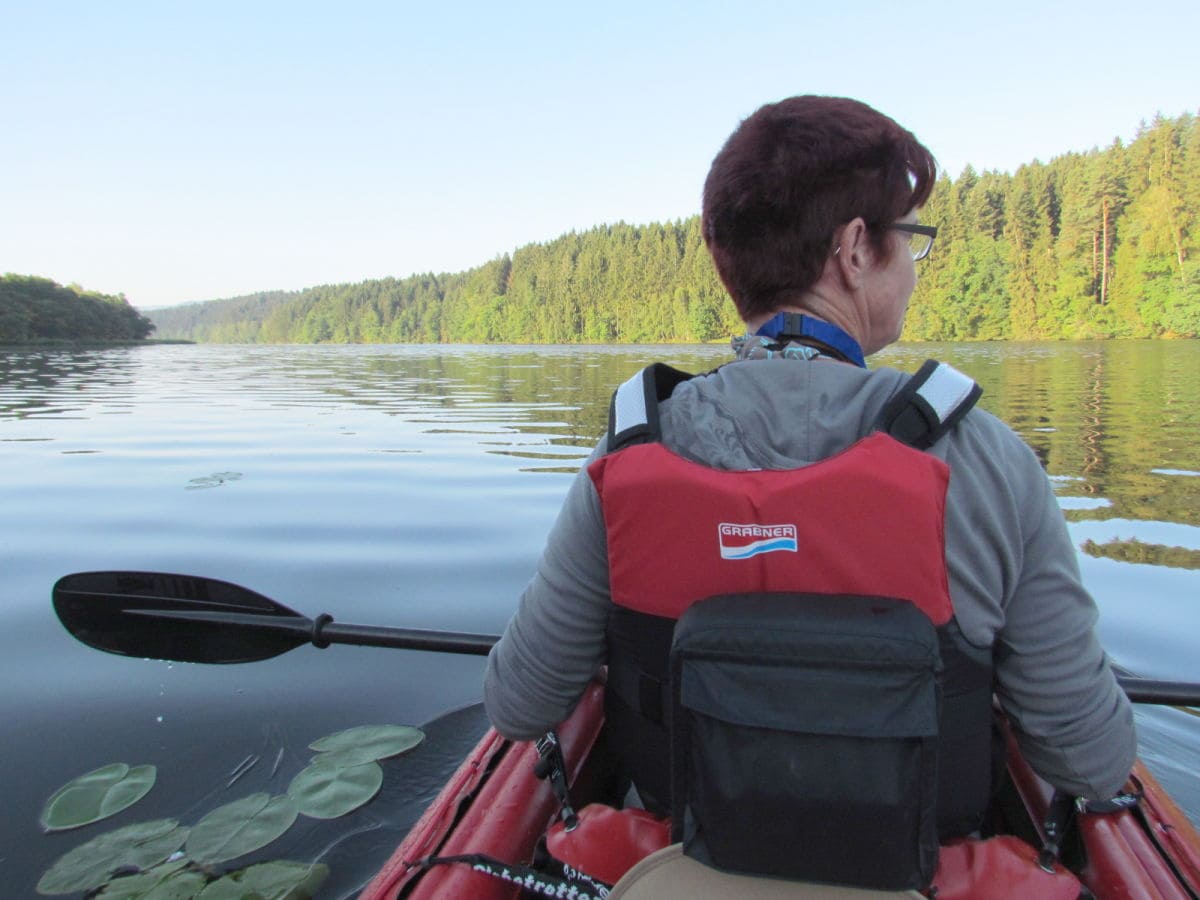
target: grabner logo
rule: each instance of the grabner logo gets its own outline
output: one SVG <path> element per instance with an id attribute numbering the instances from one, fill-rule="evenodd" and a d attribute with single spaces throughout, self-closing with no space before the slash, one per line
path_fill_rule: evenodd
<path id="1" fill-rule="evenodd" d="M 735 560 L 746 559 L 760 554 L 778 551 L 798 552 L 796 527 L 790 524 L 768 525 L 721 523 L 718 527 L 720 554 L 723 559 Z"/>

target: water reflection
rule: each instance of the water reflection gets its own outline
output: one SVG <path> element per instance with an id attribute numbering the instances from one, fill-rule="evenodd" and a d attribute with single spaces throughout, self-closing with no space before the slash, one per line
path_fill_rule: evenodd
<path id="1" fill-rule="evenodd" d="M 7 772 L 6 815 L 0 822 L 0 860 L 15 870 L 16 896 L 73 840 L 36 835 L 39 804 L 70 777 L 116 760 L 152 761 L 175 774 L 135 812 L 139 818 L 169 815 L 224 795 L 231 771 L 254 752 L 264 757 L 233 789 L 269 777 L 282 750 L 281 779 L 313 737 L 365 722 L 419 723 L 479 698 L 479 660 L 353 648 L 302 651 L 250 667 L 175 666 L 106 656 L 72 642 L 49 613 L 49 587 L 66 572 L 110 568 L 189 572 L 237 582 L 311 615 L 328 611 L 341 621 L 489 632 L 503 628 L 573 474 L 606 428 L 610 391 L 650 360 L 703 372 L 728 359 L 726 347 L 170 347 L 0 352 L 0 500 L 0 675 L 8 685 L 0 715 L 22 726 L 20 739 L 0 743 L 0 771 Z M 914 371 L 926 357 L 942 358 L 974 376 L 985 387 L 984 406 L 1015 427 L 1047 467 L 1078 545 L 1085 580 L 1100 601 L 1102 637 L 1113 656 L 1136 671 L 1162 678 L 1193 678 L 1200 544 L 1200 410 L 1193 401 L 1200 381 L 1200 344 L 1133 342 L 1071 345 L 908 345 L 890 348 L 875 361 Z M 1170 710 L 1139 710 L 1143 752 L 1194 817 L 1199 813 L 1200 719 Z"/>
<path id="2" fill-rule="evenodd" d="M 1200 525 L 1200 480 L 1192 475 L 1200 469 L 1200 406 L 1193 401 L 1200 383 L 1200 350 L 1194 342 L 1154 342 L 1130 341 L 1061 345 L 930 346 L 931 353 L 966 370 L 986 388 L 982 404 L 1013 427 L 1033 449 L 1055 482 L 1066 517 L 1074 523 L 1119 519 L 1127 523 L 1160 522 Z M 1088 554 L 1147 564 L 1195 568 L 1195 557 L 1158 542 L 1135 525 L 1110 544 L 1093 542 L 1084 548 Z M 887 354 L 909 364 L 919 352 L 913 345 Z"/>
<path id="3" fill-rule="evenodd" d="M 169 404 L 202 393 L 208 403 L 236 410 L 244 398 L 279 408 L 369 408 L 425 427 L 426 433 L 474 435 L 485 451 L 530 461 L 530 472 L 551 461 L 553 471 L 570 471 L 606 429 L 608 393 L 645 361 L 657 359 L 700 372 L 726 360 L 724 347 L 611 348 L 420 346 L 343 348 L 287 347 L 122 348 L 99 351 L 25 351 L 0 356 L 0 420 L 70 416 L 86 409 L 88 417 L 128 412 L 133 401 Z M 875 362 L 911 369 L 932 355 L 968 371 L 985 389 L 983 405 L 1012 426 L 1027 441 L 1057 483 L 1071 521 L 1115 518 L 1200 524 L 1200 405 L 1194 402 L 1200 376 L 1200 352 L 1194 342 L 1131 342 L 1068 344 L 901 345 L 880 353 Z M 33 442 L 50 438 L 1 432 L 0 440 Z M 413 452 L 413 448 L 385 448 L 386 452 Z"/>
<path id="4" fill-rule="evenodd" d="M 118 351 L 103 350 L 89 351 L 38 351 L 0 350 L 0 421 L 10 418 L 59 417 L 82 410 L 86 395 L 119 397 L 128 390 L 133 381 L 135 371 L 127 364 L 128 356 Z"/>

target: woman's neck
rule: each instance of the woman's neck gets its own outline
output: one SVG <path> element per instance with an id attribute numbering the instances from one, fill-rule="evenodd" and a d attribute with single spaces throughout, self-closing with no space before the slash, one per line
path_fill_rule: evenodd
<path id="1" fill-rule="evenodd" d="M 767 319 L 759 321 L 752 333 L 756 336 L 782 345 L 791 342 L 802 344 L 815 348 L 825 355 L 865 368 L 865 356 L 861 346 L 853 335 L 838 325 L 802 312 L 782 311 Z"/>

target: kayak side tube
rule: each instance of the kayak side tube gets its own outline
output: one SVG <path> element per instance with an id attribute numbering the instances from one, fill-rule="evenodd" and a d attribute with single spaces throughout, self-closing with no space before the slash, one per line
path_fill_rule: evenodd
<path id="1" fill-rule="evenodd" d="M 512 742 L 490 728 L 380 871 L 360 895 L 360 900 L 394 900 L 403 890 L 406 900 L 459 897 L 475 900 L 509 900 L 519 895 L 518 887 L 473 870 L 466 864 L 451 864 L 426 867 L 419 863 L 431 855 L 450 856 L 482 852 L 502 860 L 529 863 L 537 842 L 557 815 L 559 805 L 548 782 L 537 779 L 533 773 L 539 757 L 533 742 Z M 566 759 L 568 783 L 574 783 L 589 757 L 603 725 L 603 684 L 590 685 L 571 717 L 556 730 Z"/>
<path id="2" fill-rule="evenodd" d="M 529 863 L 538 840 L 555 818 L 559 806 L 548 784 L 532 774 L 538 758 L 533 743 L 508 741 L 490 729 L 362 894 L 359 900 L 425 900 L 454 897 L 488 900 L 512 900 L 520 894 L 517 887 L 459 864 L 424 867 L 419 862 L 432 855 L 484 854 L 515 863 Z M 1141 786 L 1142 799 L 1136 810 L 1079 815 L 1076 845 L 1065 849 L 1065 858 L 1097 900 L 1191 900 L 1200 895 L 1200 835 L 1154 777 L 1138 762 L 1129 789 Z M 1043 826 L 1053 789 L 1022 758 L 1007 722 L 999 717 L 1007 736 L 1009 783 L 999 814 L 1006 825 L 1001 831 L 1019 835 L 1036 847 L 1045 841 Z M 567 763 L 568 782 L 575 784 L 598 740 L 603 723 L 603 685 L 593 683 L 570 718 L 557 729 Z"/>
<path id="3" fill-rule="evenodd" d="M 1084 856 L 1076 873 L 1098 900 L 1124 900 L 1135 897 L 1147 900 L 1193 900 L 1200 892 L 1200 837 L 1191 823 L 1140 761 L 1136 762 L 1127 790 L 1133 792 L 1140 787 L 1142 798 L 1136 810 L 1125 809 L 1118 812 L 1082 814 L 1076 818 Z M 1019 751 L 1007 721 L 1002 720 L 1007 739 L 1009 773 L 1039 840 L 1045 841 L 1044 823 L 1053 788 L 1034 773 Z"/>

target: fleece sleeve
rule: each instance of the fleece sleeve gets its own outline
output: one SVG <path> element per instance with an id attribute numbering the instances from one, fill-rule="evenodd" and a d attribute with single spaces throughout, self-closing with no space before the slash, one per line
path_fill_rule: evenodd
<path id="1" fill-rule="evenodd" d="M 1098 615 L 1095 602 L 1081 582 L 1076 552 L 1052 489 L 1033 452 L 1010 432 L 1000 457 L 1017 528 L 1008 552 L 1000 554 L 1016 564 L 1006 575 L 1001 625 L 995 644 L 997 697 L 1012 723 L 1024 756 L 1042 777 L 1065 792 L 1094 799 L 1110 797 L 1121 790 L 1137 754 L 1131 706 L 1117 682 L 1094 630 Z M 992 503 L 1005 503 L 993 495 Z"/>
<path id="2" fill-rule="evenodd" d="M 491 721 L 499 732 L 512 739 L 532 740 L 566 719 L 605 658 L 605 633 L 610 607 L 606 539 L 599 499 L 584 466 L 573 483 L 548 538 L 535 575 L 522 594 L 516 612 L 489 656 L 484 683 L 484 705 Z"/>

